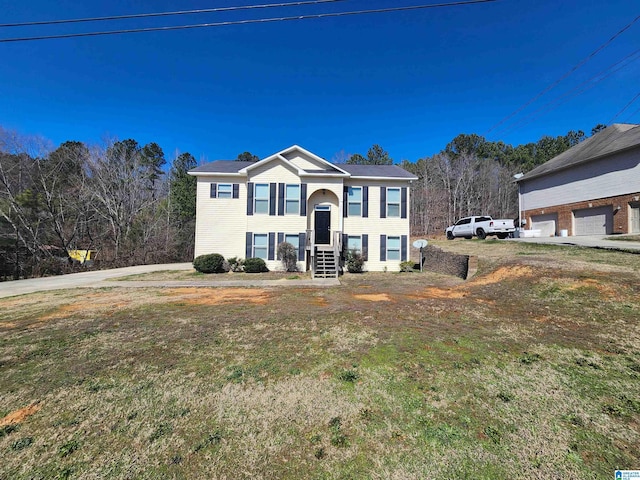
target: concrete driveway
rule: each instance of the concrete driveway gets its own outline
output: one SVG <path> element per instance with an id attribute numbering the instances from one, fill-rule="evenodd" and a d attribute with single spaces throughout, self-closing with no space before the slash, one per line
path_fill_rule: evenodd
<path id="1" fill-rule="evenodd" d="M 594 235 L 590 236 L 551 237 L 525 238 L 517 238 L 509 239 L 509 241 L 533 243 L 538 243 L 575 246 L 621 250 L 627 250 L 640 251 L 640 242 L 620 240 L 608 240 L 608 238 L 616 238 L 609 235 Z M 619 237 L 623 237 L 621 234 Z"/>
<path id="2" fill-rule="evenodd" d="M 98 286 L 101 282 L 114 278 L 157 271 L 172 270 L 193 270 L 193 263 L 178 263 L 176 264 L 167 264 L 145 265 L 136 266 L 105 270 L 101 270 L 69 274 L 57 276 L 0 282 L 0 298 L 42 291 L 73 288 Z"/>
<path id="3" fill-rule="evenodd" d="M 146 265 L 78 273 L 49 277 L 0 282 L 0 298 L 32 293 L 42 291 L 77 288 L 91 288 L 114 287 L 130 288 L 151 287 L 273 287 L 289 286 L 302 287 L 306 286 L 315 287 L 328 287 L 341 285 L 338 278 L 320 278 L 312 279 L 306 278 L 296 279 L 262 280 L 250 278 L 244 278 L 237 280 L 228 280 L 216 281 L 214 277 L 203 280 L 198 279 L 177 281 L 109 281 L 120 277 L 157 271 L 178 270 L 194 270 L 191 263 Z"/>

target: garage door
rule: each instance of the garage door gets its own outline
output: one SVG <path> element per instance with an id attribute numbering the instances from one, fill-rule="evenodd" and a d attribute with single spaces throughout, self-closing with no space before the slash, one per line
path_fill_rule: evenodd
<path id="1" fill-rule="evenodd" d="M 612 211 L 612 206 L 608 206 L 604 207 L 601 207 L 574 211 L 575 231 L 575 235 L 602 235 L 612 233 L 613 216 Z"/>
<path id="2" fill-rule="evenodd" d="M 535 230 L 537 229 L 541 231 L 541 236 L 544 237 L 555 236 L 556 234 L 557 222 L 558 218 L 557 214 L 547 214 L 543 215 L 531 216 L 531 229 Z"/>

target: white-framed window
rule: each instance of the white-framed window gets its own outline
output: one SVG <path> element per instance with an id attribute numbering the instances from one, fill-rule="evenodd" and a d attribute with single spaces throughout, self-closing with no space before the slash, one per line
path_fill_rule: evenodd
<path id="1" fill-rule="evenodd" d="M 288 183 L 285 187 L 285 214 L 300 214 L 300 185 L 288 185 Z"/>
<path id="2" fill-rule="evenodd" d="M 401 258 L 401 241 L 400 237 L 389 236 L 386 243 L 387 251 L 386 259 L 389 261 L 395 260 L 399 261 Z"/>
<path id="3" fill-rule="evenodd" d="M 362 216 L 362 187 L 348 187 L 348 205 L 347 212 L 348 216 Z"/>
<path id="4" fill-rule="evenodd" d="M 253 256 L 259 258 L 263 258 L 261 259 L 267 260 L 268 256 L 268 234 L 254 234 L 253 239 Z"/>
<path id="5" fill-rule="evenodd" d="M 284 241 L 294 246 L 297 252 L 299 248 L 299 235 L 297 234 L 285 234 L 285 238 Z"/>
<path id="6" fill-rule="evenodd" d="M 387 217 L 400 217 L 401 213 L 401 205 L 400 207 L 401 199 L 401 192 L 400 188 L 388 188 L 386 197 L 387 207 Z"/>
<path id="7" fill-rule="evenodd" d="M 347 250 L 350 251 L 354 251 L 354 249 L 357 253 L 362 254 L 362 237 L 360 236 L 355 236 L 349 235 L 347 239 Z"/>
<path id="8" fill-rule="evenodd" d="M 255 184 L 254 203 L 254 213 L 259 214 L 269 214 L 269 203 L 270 193 L 269 184 Z"/>
<path id="9" fill-rule="evenodd" d="M 231 184 L 225 184 L 219 183 L 217 186 L 217 197 L 220 198 L 226 198 L 231 199 L 233 196 L 233 185 Z"/>

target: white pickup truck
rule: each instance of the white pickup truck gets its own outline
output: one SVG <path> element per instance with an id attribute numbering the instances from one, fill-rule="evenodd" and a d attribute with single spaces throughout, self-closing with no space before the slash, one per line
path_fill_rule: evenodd
<path id="1" fill-rule="evenodd" d="M 463 237 L 469 239 L 474 235 L 483 240 L 488 236 L 495 235 L 501 239 L 506 238 L 515 231 L 514 220 L 508 219 L 499 219 L 495 220 L 488 216 L 473 216 L 463 218 L 457 221 L 453 226 L 450 226 L 445 230 L 447 239 L 452 240 L 457 237 Z"/>

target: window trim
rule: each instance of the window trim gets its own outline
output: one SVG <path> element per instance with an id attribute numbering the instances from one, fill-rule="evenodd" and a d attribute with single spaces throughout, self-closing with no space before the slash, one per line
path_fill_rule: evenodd
<path id="1" fill-rule="evenodd" d="M 254 233 L 252 241 L 252 257 L 257 258 L 261 258 L 266 261 L 268 260 L 269 250 L 269 236 L 267 233 L 261 234 L 263 233 Z M 260 257 L 256 255 L 256 239 L 259 237 L 263 237 L 265 240 L 264 246 L 261 245 L 257 247 L 264 250 L 264 257 Z"/>
<path id="2" fill-rule="evenodd" d="M 254 186 L 253 211 L 254 214 L 263 215 L 270 215 L 270 183 L 255 183 Z M 259 201 L 262 202 L 266 201 L 266 211 L 262 212 L 258 212 L 257 206 Z M 257 192 L 258 194 L 258 187 L 266 187 L 266 197 L 258 197 Z"/>
<path id="3" fill-rule="evenodd" d="M 217 186 L 217 198 L 222 199 L 232 199 L 233 197 L 233 184 L 231 183 L 218 183 Z M 228 190 L 227 192 L 227 188 L 228 186 Z"/>
<path id="4" fill-rule="evenodd" d="M 402 236 L 386 236 L 386 261 L 401 261 L 402 255 Z M 397 240 L 397 248 L 390 248 L 390 240 Z M 390 252 L 397 252 L 397 258 L 390 258 Z"/>
<path id="5" fill-rule="evenodd" d="M 301 188 L 300 184 L 285 184 L 284 189 L 284 211 L 285 215 L 300 215 L 300 206 Z M 288 194 L 288 187 L 295 187 L 296 191 L 295 195 L 290 198 Z M 289 211 L 289 202 L 295 202 L 296 207 L 295 211 Z"/>
<path id="6" fill-rule="evenodd" d="M 356 252 L 357 253 L 361 255 L 363 254 L 363 236 L 361 235 L 347 235 L 347 250 L 348 252 L 354 250 L 354 248 L 349 248 L 349 243 L 350 239 L 358 239 L 359 247 L 360 248 L 355 248 Z"/>
<path id="7" fill-rule="evenodd" d="M 295 247 L 296 249 L 296 253 L 299 249 L 300 243 L 299 233 L 297 234 L 289 234 L 285 233 L 284 236 L 284 240 L 282 241 L 289 243 Z M 296 238 L 295 243 L 290 242 L 292 241 L 287 240 L 287 238 L 292 238 L 294 237 Z"/>
<path id="8" fill-rule="evenodd" d="M 347 186 L 347 216 L 363 217 L 363 186 Z M 359 201 L 350 201 L 351 192 L 357 190 L 360 192 L 360 197 Z M 359 205 L 359 213 L 352 213 L 350 207 L 353 205 Z"/>
<path id="9" fill-rule="evenodd" d="M 400 187 L 387 187 L 386 198 L 386 218 L 401 218 L 402 214 L 401 208 L 402 200 L 402 191 Z M 398 202 L 393 202 L 389 201 L 389 192 L 393 190 L 398 192 Z M 397 206 L 397 215 L 391 215 L 389 207 L 392 206 Z"/>

